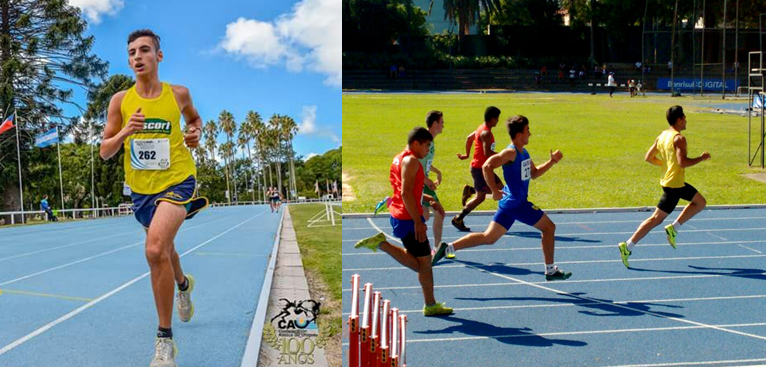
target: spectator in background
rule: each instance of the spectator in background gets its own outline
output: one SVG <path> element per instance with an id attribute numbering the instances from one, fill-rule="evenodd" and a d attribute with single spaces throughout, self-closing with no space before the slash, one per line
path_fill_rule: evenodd
<path id="1" fill-rule="evenodd" d="M 602 69 L 602 73 L 604 76 L 608 75 L 606 64 L 603 64 Z"/>
<path id="2" fill-rule="evenodd" d="M 389 70 L 389 78 L 392 79 L 396 79 L 397 77 L 397 69 L 396 65 L 391 65 L 390 69 Z"/>
<path id="3" fill-rule="evenodd" d="M 572 66 L 569 71 L 569 75 L 570 85 L 573 86 L 575 85 L 577 71 L 576 71 L 574 66 Z"/>
<path id="4" fill-rule="evenodd" d="M 636 85 L 636 95 L 640 94 L 638 93 L 643 93 L 642 90 L 642 86 L 643 88 L 641 81 L 639 80 Z"/>
<path id="5" fill-rule="evenodd" d="M 602 72 L 599 66 L 597 65 L 595 65 L 594 68 L 594 72 L 593 76 L 596 77 L 598 77 Z"/>
<path id="6" fill-rule="evenodd" d="M 580 79 L 584 79 L 585 78 L 586 70 L 587 70 L 584 64 L 583 66 L 582 64 L 579 74 Z"/>
<path id="7" fill-rule="evenodd" d="M 398 71 L 398 77 L 400 78 L 404 78 L 405 74 L 405 69 L 403 65 L 400 65 Z"/>
<path id="8" fill-rule="evenodd" d="M 668 61 L 667 66 L 668 72 L 669 74 L 672 73 L 673 67 L 673 63 L 672 61 Z"/>
<path id="9" fill-rule="evenodd" d="M 545 65 L 543 65 L 540 70 L 540 75 L 548 75 L 547 68 Z"/>
<path id="10" fill-rule="evenodd" d="M 43 210 L 46 214 L 46 220 L 49 221 L 57 221 L 57 217 L 54 214 L 48 202 L 48 197 L 46 194 L 42 200 L 41 200 L 40 204 L 41 210 Z"/>
<path id="11" fill-rule="evenodd" d="M 642 63 L 639 61 L 638 60 L 635 64 L 635 67 L 637 71 L 640 71 L 642 66 Z"/>
<path id="12" fill-rule="evenodd" d="M 612 72 L 610 72 L 608 76 L 608 81 L 607 86 L 609 87 L 610 91 L 610 98 L 612 98 L 613 93 L 615 90 L 617 85 L 614 78 L 614 73 Z"/>

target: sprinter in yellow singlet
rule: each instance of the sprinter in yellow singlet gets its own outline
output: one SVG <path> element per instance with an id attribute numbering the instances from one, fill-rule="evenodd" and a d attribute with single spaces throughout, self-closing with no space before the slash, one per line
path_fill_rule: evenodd
<path id="1" fill-rule="evenodd" d="M 660 182 L 664 193 L 660 200 L 654 213 L 640 225 L 631 238 L 618 244 L 623 264 L 629 268 L 628 258 L 632 253 L 633 247 L 652 229 L 661 224 L 666 217 L 674 210 L 681 198 L 690 202 L 673 223 L 665 227 L 668 242 L 675 250 L 676 246 L 675 237 L 680 226 L 702 210 L 706 205 L 706 200 L 694 187 L 684 181 L 685 175 L 685 168 L 693 166 L 703 161 L 710 159 L 710 154 L 705 152 L 698 158 L 687 158 L 687 144 L 686 139 L 680 132 L 686 129 L 687 124 L 686 117 L 681 106 L 676 105 L 669 108 L 666 113 L 666 118 L 671 128 L 662 132 L 646 154 L 645 160 L 654 165 L 661 166 L 663 170 L 663 175 Z"/>
<path id="2" fill-rule="evenodd" d="M 190 293 L 194 290 L 194 277 L 183 272 L 174 243 L 174 238 L 182 223 L 207 206 L 207 199 L 196 195 L 196 166 L 189 149 L 199 146 L 202 121 L 192 102 L 189 91 L 185 87 L 159 82 L 158 65 L 163 59 L 159 37 L 149 30 L 137 30 L 128 36 L 128 62 L 136 77 L 136 84 L 128 90 L 116 93 L 111 99 L 100 152 L 101 157 L 106 160 L 118 153 L 121 147 L 125 148 L 124 165 L 126 183 L 131 189 L 135 216 L 147 232 L 145 254 L 150 268 L 153 293 L 159 321 L 154 357 L 149 367 L 176 367 L 175 358 L 177 351 L 172 338 L 171 323 L 173 310 L 174 280 L 178 287 L 177 306 L 180 321 L 189 322 L 195 312 Z M 181 129 L 180 120 L 182 114 L 187 128 L 186 133 Z"/>

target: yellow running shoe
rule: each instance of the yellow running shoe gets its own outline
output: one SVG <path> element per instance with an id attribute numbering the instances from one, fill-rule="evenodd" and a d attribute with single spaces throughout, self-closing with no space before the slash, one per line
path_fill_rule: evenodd
<path id="1" fill-rule="evenodd" d="M 676 249 L 676 241 L 675 241 L 677 234 L 672 224 L 669 225 L 664 227 L 667 235 L 667 239 L 670 245 L 675 249 Z"/>
<path id="2" fill-rule="evenodd" d="M 424 316 L 432 316 L 449 315 L 453 313 L 453 309 L 445 306 L 445 303 L 438 303 L 438 302 L 433 305 L 429 306 L 424 306 L 423 312 Z"/>

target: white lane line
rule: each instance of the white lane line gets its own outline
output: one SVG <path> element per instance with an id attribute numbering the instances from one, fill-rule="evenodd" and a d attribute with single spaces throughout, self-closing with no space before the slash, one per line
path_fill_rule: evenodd
<path id="1" fill-rule="evenodd" d="M 515 334 L 493 336 L 481 336 L 459 337 L 441 338 L 419 339 L 407 339 L 407 343 L 443 342 L 448 341 L 459 341 L 516 338 L 537 337 L 555 337 L 579 335 L 625 333 L 668 331 L 702 329 L 709 328 L 724 330 L 729 330 L 724 328 L 738 328 L 766 326 L 766 323 L 747 323 L 745 324 L 731 324 L 711 325 L 699 324 L 701 325 L 666 327 L 646 328 L 615 329 L 599 330 L 543 333 Z M 734 333 L 750 335 L 746 333 L 730 330 Z M 348 343 L 343 343 L 342 346 L 348 346 Z M 661 365 L 651 365 L 655 367 Z"/>
<path id="2" fill-rule="evenodd" d="M 116 237 L 128 234 L 142 234 L 141 232 L 131 231 L 95 238 L 85 241 L 70 244 L 48 248 L 38 250 L 10 256 L 4 258 L 0 258 L 0 261 L 3 261 L 22 257 L 44 252 L 75 246 L 98 241 L 109 238 Z"/>
<path id="3" fill-rule="evenodd" d="M 711 361 L 680 362 L 669 363 L 651 364 L 626 365 L 612 366 L 607 367 L 664 367 L 687 366 L 714 365 L 735 365 L 743 363 L 762 362 L 766 361 L 766 358 L 762 358 L 760 359 L 753 359 L 733 360 Z M 756 365 L 751 365 L 751 367 L 756 367 Z"/>
<path id="4" fill-rule="evenodd" d="M 145 239 L 131 244 L 121 247 L 92 256 L 68 263 L 43 270 L 23 276 L 0 283 L 0 286 L 2 286 L 40 275 L 81 263 L 117 252 L 145 243 Z M 210 221 L 194 226 L 181 229 L 179 232 L 182 232 L 210 224 L 225 219 L 229 219 L 226 217 Z"/>
<path id="5" fill-rule="evenodd" d="M 762 254 L 762 252 L 749 247 L 745 246 L 741 244 L 738 245 L 738 246 L 755 252 L 759 254 Z"/>
<path id="6" fill-rule="evenodd" d="M 632 223 L 639 224 L 645 219 L 639 219 L 635 220 L 627 220 L 605 221 L 573 221 L 565 222 L 555 221 L 556 226 L 563 225 L 569 225 L 592 224 L 607 224 L 628 223 Z M 766 219 L 766 217 L 760 216 L 754 217 L 743 217 L 739 218 L 735 217 L 719 218 L 695 218 L 689 222 L 710 221 L 723 221 L 732 220 L 737 221 L 741 220 L 762 219 Z M 345 228 L 344 226 L 344 230 L 352 230 L 373 229 L 369 227 L 353 227 Z M 683 224 L 691 227 L 688 223 Z M 365 219 L 371 219 L 370 217 Z"/>
<path id="7" fill-rule="evenodd" d="M 603 279 L 569 280 L 564 284 L 591 283 L 618 282 L 652 281 L 659 280 L 677 280 L 707 278 L 714 278 L 728 276 L 732 276 L 729 274 L 702 274 L 698 275 L 661 276 L 655 277 L 641 277 L 625 278 Z M 489 283 L 467 284 L 439 285 L 434 285 L 434 289 L 468 288 L 477 287 L 512 286 L 516 286 L 520 284 L 504 282 L 503 283 Z M 421 286 L 415 286 L 378 287 L 375 287 L 375 290 L 394 290 L 421 289 Z M 740 273 L 735 276 L 742 277 L 750 275 L 762 275 L 765 273 L 759 272 L 753 272 L 749 273 Z M 535 284 L 547 284 L 547 281 L 541 281 L 539 282 L 531 282 Z M 346 289 L 342 289 L 342 292 L 351 292 L 350 288 Z"/>
<path id="8" fill-rule="evenodd" d="M 150 275 L 150 272 L 146 272 L 141 275 L 129 281 L 105 294 L 57 319 L 18 339 L 12 342 L 0 349 L 0 356 L 41 334 L 59 324 L 90 308 L 133 284 Z M 266 212 L 262 212 L 250 218 L 245 220 L 225 231 L 190 249 L 178 256 L 182 257 L 224 235 Z"/>
<path id="9" fill-rule="evenodd" d="M 477 248 L 461 249 L 460 253 L 476 252 L 519 251 L 540 251 L 540 246 L 513 248 L 488 245 L 483 247 L 490 247 L 488 248 Z M 766 241 L 759 240 L 753 241 L 728 241 L 706 242 L 700 242 L 680 243 L 676 246 L 722 245 L 758 244 L 762 243 L 766 244 Z M 592 249 L 613 249 L 617 246 L 613 244 L 607 245 L 568 246 L 559 244 L 555 250 Z M 344 253 L 341 256 L 375 256 L 388 255 L 384 253 L 360 252 Z M 641 244 L 640 247 L 669 247 L 668 242 L 663 243 L 649 244 Z"/>
<path id="10" fill-rule="evenodd" d="M 738 331 L 726 328 L 685 319 L 667 316 L 660 313 L 638 309 L 627 305 L 617 304 L 588 297 L 582 296 L 532 283 L 505 275 L 496 273 L 468 265 L 470 267 L 501 278 L 518 282 L 536 288 L 557 294 L 580 299 L 584 301 L 596 302 L 605 305 L 629 310 L 635 312 L 643 313 L 647 315 L 653 316 L 699 327 L 713 329 L 729 333 L 766 341 L 766 336 L 762 336 Z"/>
<path id="11" fill-rule="evenodd" d="M 481 311 L 492 310 L 515 309 L 542 308 L 573 307 L 598 305 L 601 303 L 595 302 L 569 303 L 555 303 L 519 305 L 489 306 L 479 307 L 452 308 L 456 311 Z M 613 301 L 614 304 L 630 305 L 632 303 L 659 303 L 682 302 L 692 302 L 709 301 L 730 300 L 753 299 L 766 298 L 766 294 L 762 295 L 733 296 L 711 297 L 686 298 L 672 299 L 642 300 L 618 301 Z M 422 307 L 421 309 L 403 310 L 399 310 L 400 313 L 422 313 Z M 343 313 L 342 316 L 349 316 L 351 313 Z"/>
<path id="12" fill-rule="evenodd" d="M 721 236 L 716 235 L 711 232 L 710 233 L 709 231 L 705 233 L 707 234 L 718 239 L 725 241 L 727 241 L 727 239 Z"/>
<path id="13" fill-rule="evenodd" d="M 644 262 L 665 261 L 688 260 L 726 259 L 747 258 L 761 258 L 766 257 L 763 253 L 758 255 L 742 255 L 720 256 L 681 257 L 663 258 L 631 259 L 630 262 Z M 356 268 L 342 269 L 343 272 L 352 271 L 376 271 L 399 270 L 411 270 L 403 266 L 399 266 L 395 267 L 365 268 Z M 557 262 L 557 264 L 585 264 L 608 263 L 621 263 L 621 260 L 600 260 L 578 261 L 571 261 Z M 517 263 L 495 264 L 492 266 L 539 266 L 541 262 L 535 262 L 531 263 Z M 434 270 L 452 268 L 472 267 L 469 265 L 441 265 L 433 267 Z"/>

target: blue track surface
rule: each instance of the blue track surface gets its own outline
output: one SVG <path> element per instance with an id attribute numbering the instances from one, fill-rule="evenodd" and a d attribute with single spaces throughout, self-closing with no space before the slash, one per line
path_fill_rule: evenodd
<path id="1" fill-rule="evenodd" d="M 52 366 L 61 367 L 104 366 L 148 366 L 153 355 L 157 318 L 144 251 L 145 232 L 133 217 L 116 218 L 0 229 L 0 366 Z M 179 350 L 177 361 L 182 367 L 203 366 L 240 366 L 281 215 L 272 214 L 267 206 L 239 206 L 205 210 L 181 227 L 175 242 L 185 272 L 194 275 L 197 283 L 192 297 L 196 313 L 190 323 L 180 323 L 174 310 L 173 331 Z"/>
<path id="2" fill-rule="evenodd" d="M 621 262 L 616 243 L 627 240 L 648 212 L 572 214 L 549 215 L 556 224 L 556 265 L 574 274 L 568 281 L 545 282 L 539 231 L 517 222 L 496 245 L 476 247 L 457 252 L 457 260 L 442 260 L 434 269 L 436 299 L 455 308 L 455 315 L 441 318 L 422 317 L 423 298 L 416 274 L 400 265 L 385 253 L 353 248 L 355 241 L 376 234 L 378 227 L 387 234 L 392 234 L 388 218 L 362 219 L 343 219 L 343 317 L 347 319 L 351 306 L 350 275 L 361 274 L 361 283 L 369 282 L 397 307 L 408 315 L 407 366 L 610 366 L 643 365 L 670 366 L 766 364 L 766 209 L 761 209 L 705 210 L 680 228 L 677 251 L 667 244 L 662 226 L 658 227 L 637 245 L 630 259 L 631 269 L 626 269 Z M 464 222 L 474 231 L 484 231 L 492 217 L 484 215 L 469 215 Z M 462 234 L 452 227 L 447 217 L 443 241 L 454 241 Z M 344 366 L 347 366 L 348 331 L 344 329 Z M 664 224 L 669 224 L 680 212 L 674 212 Z"/>

